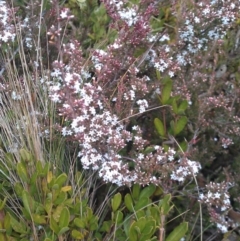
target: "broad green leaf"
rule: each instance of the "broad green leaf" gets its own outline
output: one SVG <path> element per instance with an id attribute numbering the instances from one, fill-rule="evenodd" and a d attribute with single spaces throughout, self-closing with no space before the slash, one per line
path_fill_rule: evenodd
<path id="1" fill-rule="evenodd" d="M 18 164 L 17 162 L 17 173 L 19 177 L 20 177 L 22 181 L 28 182 L 29 180 L 28 173 L 26 167 L 26 166 L 23 162 L 19 162 Z"/>
<path id="2" fill-rule="evenodd" d="M 59 236 L 63 234 L 68 231 L 69 231 L 70 228 L 68 227 L 63 227 L 63 229 L 62 227 L 58 233 L 58 237 Z"/>
<path id="3" fill-rule="evenodd" d="M 119 207 L 122 201 L 122 197 L 120 193 L 115 194 L 114 196 L 111 200 L 111 204 L 113 212 L 117 211 L 117 210 Z"/>
<path id="4" fill-rule="evenodd" d="M 68 227 L 70 220 L 70 213 L 67 207 L 64 207 L 61 212 L 59 222 L 59 226 L 61 230 L 63 227 Z"/>
<path id="5" fill-rule="evenodd" d="M 188 223 L 186 222 L 181 223 L 179 226 L 178 226 L 170 233 L 166 239 L 166 241 L 178 241 L 182 238 L 183 238 L 186 233 L 188 229 Z"/>
<path id="6" fill-rule="evenodd" d="M 83 240 L 84 238 L 84 237 L 83 233 L 78 231 L 74 229 L 75 230 L 72 230 L 71 234 L 73 238 L 79 240 Z"/>
<path id="7" fill-rule="evenodd" d="M 140 191 L 141 187 L 139 184 L 134 184 L 133 187 L 132 192 L 132 196 L 134 200 L 138 200 L 139 198 Z"/>
<path id="8" fill-rule="evenodd" d="M 52 216 L 50 219 L 50 226 L 51 230 L 55 232 L 57 235 L 59 233 L 60 229 L 57 223 Z"/>
<path id="9" fill-rule="evenodd" d="M 55 181 L 55 184 L 58 184 L 60 188 L 61 187 L 62 187 L 64 183 L 65 183 L 67 179 L 67 175 L 65 173 L 61 173 L 63 174 L 59 175 Z"/>
<path id="10" fill-rule="evenodd" d="M 160 136 L 163 137 L 165 136 L 165 129 L 163 124 L 161 120 L 157 118 L 154 119 L 154 124 L 157 131 Z"/>
<path id="11" fill-rule="evenodd" d="M 129 193 L 125 195 L 124 199 L 124 203 L 128 210 L 132 212 L 133 210 L 133 201 L 130 194 Z"/>
<path id="12" fill-rule="evenodd" d="M 139 227 L 141 233 L 144 228 L 147 222 L 145 217 L 141 217 L 141 218 L 137 220 L 136 225 L 138 227 Z"/>
<path id="13" fill-rule="evenodd" d="M 114 212 L 114 220 L 116 224 L 120 224 L 123 220 L 123 213 L 122 212 L 118 210 L 115 214 Z"/>
<path id="14" fill-rule="evenodd" d="M 85 228 L 86 226 L 86 224 L 84 220 L 79 218 L 75 218 L 74 220 L 74 224 L 79 228 Z"/>
<path id="15" fill-rule="evenodd" d="M 72 187 L 70 186 L 65 186 L 61 188 L 61 191 L 66 192 L 73 190 L 72 189 Z"/>
<path id="16" fill-rule="evenodd" d="M 26 226 L 20 221 L 16 220 L 13 216 L 9 214 L 10 216 L 10 220 L 11 226 L 13 229 L 14 230 L 18 233 L 23 234 L 27 234 L 27 226 Z"/>
<path id="17" fill-rule="evenodd" d="M 142 197 L 149 198 L 152 196 L 156 189 L 156 186 L 153 184 L 148 185 L 150 186 L 144 187 L 145 188 L 141 191 L 139 199 L 144 198 Z"/>
<path id="18" fill-rule="evenodd" d="M 33 213 L 32 216 L 32 218 L 35 224 L 46 224 L 47 222 L 46 221 L 46 217 L 42 215 L 40 215 Z"/>
<path id="19" fill-rule="evenodd" d="M 177 121 L 174 126 L 174 134 L 176 135 L 180 133 L 184 128 L 186 125 L 188 121 L 188 120 L 186 116 L 181 116 L 183 117 L 180 117 Z"/>
<path id="20" fill-rule="evenodd" d="M 137 241 L 138 239 L 138 234 L 136 228 L 135 230 L 136 224 L 136 223 L 134 220 L 129 229 L 128 238 L 129 236 L 129 241 Z"/>
<path id="21" fill-rule="evenodd" d="M 134 207 L 134 210 L 137 211 L 141 209 L 146 208 L 150 202 L 149 198 L 145 197 L 143 197 L 140 199 L 139 200 Z"/>
<path id="22" fill-rule="evenodd" d="M 56 222 L 59 222 L 61 213 L 64 207 L 62 203 L 62 206 L 61 204 L 57 206 L 52 215 L 53 217 Z"/>
<path id="23" fill-rule="evenodd" d="M 108 221 L 104 221 L 101 227 L 100 231 L 103 232 L 109 232 L 111 228 L 112 224 L 112 221 L 110 220 Z"/>
<path id="24" fill-rule="evenodd" d="M 184 114 L 184 112 L 188 107 L 188 101 L 187 100 L 183 100 L 180 104 L 178 108 L 178 114 Z"/>

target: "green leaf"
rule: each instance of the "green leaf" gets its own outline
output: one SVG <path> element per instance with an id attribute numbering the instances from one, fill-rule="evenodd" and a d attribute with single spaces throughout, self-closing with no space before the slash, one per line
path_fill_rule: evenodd
<path id="1" fill-rule="evenodd" d="M 133 201 L 130 194 L 129 193 L 125 195 L 124 199 L 124 203 L 127 208 L 130 212 L 133 212 Z"/>
<path id="2" fill-rule="evenodd" d="M 20 221 L 16 220 L 13 216 L 9 214 L 10 218 L 11 227 L 18 233 L 23 234 L 27 234 L 27 227 Z"/>
<path id="3" fill-rule="evenodd" d="M 111 228 L 112 224 L 112 221 L 110 220 L 108 221 L 104 221 L 100 230 L 102 232 L 109 232 Z"/>
<path id="4" fill-rule="evenodd" d="M 34 209 L 34 201 L 31 197 L 29 193 L 25 190 L 23 190 L 22 195 L 22 197 L 23 205 L 26 210 L 31 217 L 31 215 Z"/>
<path id="5" fill-rule="evenodd" d="M 156 186 L 154 184 L 150 184 L 150 185 L 144 188 L 141 192 L 139 198 L 140 199 L 144 197 L 146 198 L 150 198 L 152 196 L 156 189 Z"/>
<path id="6" fill-rule="evenodd" d="M 51 230 L 55 232 L 57 235 L 59 233 L 60 229 L 57 223 L 52 216 L 50 219 L 50 226 Z"/>
<path id="7" fill-rule="evenodd" d="M 63 229 L 62 227 L 58 233 L 58 237 L 59 236 L 68 231 L 69 231 L 70 228 L 68 227 L 63 227 Z"/>
<path id="8" fill-rule="evenodd" d="M 4 210 L 3 209 L 5 206 L 7 199 L 7 197 L 5 197 L 3 201 L 1 199 L 0 202 L 0 210 Z"/>
<path id="9" fill-rule="evenodd" d="M 60 188 L 63 186 L 63 183 L 64 185 L 67 179 L 67 175 L 65 173 L 61 173 L 63 174 L 59 175 L 55 181 L 55 184 L 58 184 Z"/>
<path id="10" fill-rule="evenodd" d="M 61 204 L 57 206 L 52 215 L 55 221 L 58 222 L 59 222 L 61 213 L 64 207 L 63 204 Z"/>
<path id="11" fill-rule="evenodd" d="M 139 198 L 140 191 L 141 187 L 139 184 L 134 184 L 133 187 L 132 192 L 132 196 L 134 200 L 138 200 Z"/>
<path id="12" fill-rule="evenodd" d="M 187 100 L 183 100 L 180 104 L 180 106 L 178 108 L 178 114 L 184 114 L 184 112 L 188 107 L 188 101 Z"/>
<path id="13" fill-rule="evenodd" d="M 19 150 L 21 151 L 19 151 L 20 153 L 20 157 L 21 155 L 22 160 L 27 162 L 31 161 L 31 156 L 30 152 L 29 152 L 23 148 Z"/>
<path id="14" fill-rule="evenodd" d="M 22 181 L 28 182 L 29 180 L 28 174 L 25 164 L 23 162 L 19 162 L 18 164 L 17 162 L 17 173 L 19 177 L 20 177 Z"/>
<path id="15" fill-rule="evenodd" d="M 178 109 L 176 99 L 173 99 L 172 104 L 172 109 L 175 114 L 178 114 Z"/>
<path id="16" fill-rule="evenodd" d="M 138 234 L 135 228 L 136 227 L 136 223 L 134 220 L 129 229 L 128 237 L 129 235 L 129 241 L 137 241 L 138 239 Z"/>
<path id="17" fill-rule="evenodd" d="M 188 121 L 188 120 L 186 116 L 181 116 L 183 117 L 180 117 L 177 121 L 174 126 L 174 134 L 176 135 L 180 133 L 184 128 L 186 125 Z"/>
<path id="18" fill-rule="evenodd" d="M 83 219 L 77 218 L 74 219 L 74 224 L 79 228 L 85 228 L 86 227 L 86 223 Z"/>
<path id="19" fill-rule="evenodd" d="M 166 77 L 164 81 L 165 82 L 164 85 L 161 95 L 161 100 L 163 105 L 167 104 L 168 101 L 170 97 L 172 89 L 172 83 L 171 79 Z"/>
<path id="20" fill-rule="evenodd" d="M 40 215 L 33 213 L 32 216 L 32 218 L 35 224 L 46 224 L 47 222 L 46 221 L 46 217 L 42 215 Z"/>
<path id="21" fill-rule="evenodd" d="M 61 230 L 63 227 L 68 227 L 70 220 L 70 213 L 67 207 L 64 207 L 61 212 L 61 213 L 59 221 L 59 226 Z"/>
<path id="22" fill-rule="evenodd" d="M 118 210 L 115 214 L 114 212 L 114 221 L 116 224 L 120 224 L 122 222 L 123 218 L 123 213 L 122 212 Z"/>
<path id="23" fill-rule="evenodd" d="M 184 222 L 182 223 L 173 230 L 168 236 L 166 240 L 167 241 L 178 241 L 182 238 L 183 238 L 186 233 L 188 229 L 188 223 L 186 222 Z"/>
<path id="24" fill-rule="evenodd" d="M 80 240 L 84 239 L 84 237 L 83 233 L 78 231 L 74 229 L 75 230 L 72 230 L 71 234 L 74 239 L 76 239 Z"/>
<path id="25" fill-rule="evenodd" d="M 160 136 L 163 137 L 165 136 L 165 129 L 163 124 L 161 120 L 157 118 L 154 119 L 154 124 L 157 131 Z"/>
<path id="26" fill-rule="evenodd" d="M 115 194 L 113 198 L 111 199 L 111 203 L 112 209 L 114 212 L 118 209 L 121 203 L 122 199 L 122 197 L 120 193 L 116 193 L 118 194 Z"/>
<path id="27" fill-rule="evenodd" d="M 140 199 L 139 200 L 134 207 L 135 211 L 137 211 L 141 209 L 146 208 L 150 202 L 149 198 L 145 197 L 143 197 Z"/>

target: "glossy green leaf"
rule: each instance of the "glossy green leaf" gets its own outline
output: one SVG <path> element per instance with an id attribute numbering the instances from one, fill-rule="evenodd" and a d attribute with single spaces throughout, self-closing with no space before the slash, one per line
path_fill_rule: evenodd
<path id="1" fill-rule="evenodd" d="M 163 124 L 161 120 L 157 118 L 154 119 L 154 124 L 157 131 L 160 136 L 163 137 L 165 136 L 165 129 Z"/>
<path id="2" fill-rule="evenodd" d="M 129 193 L 125 195 L 124 199 L 124 203 L 128 210 L 132 212 L 133 210 L 133 201 L 130 194 Z"/>
<path id="3" fill-rule="evenodd" d="M 118 194 L 115 194 L 113 198 L 111 199 L 111 203 L 112 209 L 114 212 L 117 211 L 117 210 L 119 207 L 122 201 L 122 197 L 120 193 L 116 193 Z"/>
<path id="4" fill-rule="evenodd" d="M 67 227 L 68 227 L 70 220 L 70 213 L 67 207 L 64 207 L 61 212 L 61 213 L 59 221 L 59 226 L 60 228 Z"/>
<path id="5" fill-rule="evenodd" d="M 186 125 L 188 121 L 188 120 L 186 116 L 181 116 L 183 117 L 180 117 L 177 121 L 174 126 L 174 134 L 176 135 L 180 133 L 184 128 Z"/>
<path id="6" fill-rule="evenodd" d="M 186 233 L 188 229 L 188 223 L 186 222 L 181 223 L 179 226 L 178 226 L 170 233 L 166 239 L 166 241 L 178 241 L 182 238 L 183 238 Z"/>

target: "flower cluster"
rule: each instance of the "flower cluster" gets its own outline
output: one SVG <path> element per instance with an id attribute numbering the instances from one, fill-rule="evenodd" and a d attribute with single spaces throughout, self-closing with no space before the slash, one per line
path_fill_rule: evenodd
<path id="1" fill-rule="evenodd" d="M 230 203 L 230 196 L 228 192 L 228 188 L 232 187 L 232 184 L 227 182 L 217 183 L 212 182 L 207 185 L 206 186 L 206 194 L 200 194 L 199 201 L 205 204 L 207 204 L 208 210 L 211 217 L 211 221 L 216 224 L 219 229 L 224 233 L 228 231 L 228 227 L 234 227 L 234 221 L 230 219 L 227 220 L 226 217 L 228 212 L 232 207 Z"/>

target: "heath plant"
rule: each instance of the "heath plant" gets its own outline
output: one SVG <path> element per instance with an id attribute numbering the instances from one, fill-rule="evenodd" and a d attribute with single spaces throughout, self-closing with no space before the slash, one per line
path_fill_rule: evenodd
<path id="1" fill-rule="evenodd" d="M 51 211 L 45 209 L 49 219 L 45 219 L 44 224 L 49 224 L 55 235 L 53 239 L 66 240 L 69 236 L 61 236 L 75 225 L 85 230 L 75 230 L 72 238 L 87 240 L 94 237 L 98 240 L 135 240 L 142 240 L 141 235 L 153 240 L 156 233 L 156 224 L 159 228 L 158 239 L 163 241 L 165 233 L 165 221 L 156 221 L 149 210 L 132 220 L 136 227 L 131 231 L 123 228 L 129 220 L 128 211 L 134 212 L 128 201 L 118 210 L 122 201 L 122 195 L 114 196 L 111 209 L 106 204 L 111 192 L 117 187 L 124 192 L 134 185 L 159 187 L 163 198 L 172 196 L 166 203 L 173 202 L 181 214 L 193 207 L 185 217 L 190 220 L 197 206 L 200 212 L 200 221 L 196 221 L 187 234 L 183 233 L 181 238 L 208 240 L 203 231 L 203 220 L 207 220 L 207 215 L 202 215 L 202 205 L 208 208 L 211 220 L 223 233 L 238 226 L 235 220 L 225 220 L 225 216 L 233 209 L 228 191 L 232 186 L 233 196 L 237 201 L 238 184 L 239 180 L 237 167 L 239 139 L 239 27 L 239 1 L 230 0 L 174 1 L 137 0 L 67 1 L 46 0 L 32 2 L 16 1 L 12 2 L 0 1 L 1 63 L 1 162 L 3 177 L 14 186 L 22 178 L 20 169 L 24 170 L 19 150 L 23 148 L 28 150 L 41 165 L 51 164 L 53 168 L 44 174 L 51 190 L 51 172 L 57 177 L 62 173 L 69 173 L 67 180 L 72 187 L 66 192 L 74 198 L 85 197 L 91 207 L 86 212 L 92 219 L 94 228 L 89 231 L 86 223 L 69 220 L 67 229 L 57 218 L 51 219 Z M 84 172 L 88 189 L 82 196 L 74 178 L 78 169 Z M 97 199 L 105 203 L 93 204 L 98 193 L 97 188 L 104 184 L 109 190 L 105 190 L 107 198 Z M 146 200 L 146 206 L 154 207 L 154 191 Z M 30 165 L 26 171 L 30 177 L 37 171 Z M 25 179 L 22 183 L 24 196 L 29 189 Z M 179 215 L 169 209 L 166 213 L 169 218 Z M 65 208 L 62 215 L 67 217 L 72 204 Z M 146 225 L 152 230 L 140 235 Z M 34 221 L 31 215 L 23 212 L 25 218 Z M 164 217 L 159 203 L 159 218 Z M 166 229 L 166 234 L 170 234 L 174 227 Z M 34 240 L 40 237 L 35 229 Z M 184 230 L 188 228 L 186 223 L 182 223 Z M 208 232 L 212 233 L 216 231 L 211 227 Z M 111 213 L 111 222 L 106 220 Z M 14 189 L 10 187 L 9 197 Z M 149 218 L 143 220 L 143 214 Z M 33 207 L 30 212 L 37 212 Z M 96 233 L 89 236 L 90 231 Z M 136 199 L 132 206 L 137 205 Z M 190 198 L 189 202 L 182 201 Z"/>

